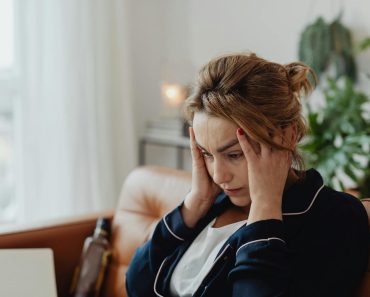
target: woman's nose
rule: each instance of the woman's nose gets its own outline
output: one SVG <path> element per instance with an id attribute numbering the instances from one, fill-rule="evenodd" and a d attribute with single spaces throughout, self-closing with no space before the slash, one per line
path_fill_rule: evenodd
<path id="1" fill-rule="evenodd" d="M 213 165 L 213 180 L 216 184 L 220 185 L 224 183 L 230 182 L 232 178 L 232 173 L 224 163 L 219 161 L 215 161 Z"/>

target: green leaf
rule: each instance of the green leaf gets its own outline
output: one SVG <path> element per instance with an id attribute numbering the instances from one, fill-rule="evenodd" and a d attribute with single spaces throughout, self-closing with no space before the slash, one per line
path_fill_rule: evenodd
<path id="1" fill-rule="evenodd" d="M 363 118 L 363 105 L 369 101 L 369 98 L 363 93 L 356 91 L 352 80 L 345 76 L 338 80 L 329 78 L 323 91 L 326 103 L 319 111 L 315 112 L 308 108 L 307 120 L 310 126 L 308 134 L 301 147 L 303 151 L 303 155 L 307 164 L 318 169 L 329 185 L 342 187 L 343 182 L 338 179 L 337 172 L 342 172 L 357 185 L 362 188 L 363 177 L 369 169 L 363 163 L 359 163 L 354 156 L 360 156 L 364 158 L 369 158 L 369 152 L 364 150 L 364 146 L 370 146 L 370 125 L 368 121 Z M 342 139 L 337 143 L 335 146 L 335 139 Z"/>
<path id="2" fill-rule="evenodd" d="M 370 48 L 370 37 L 365 38 L 364 41 L 363 39 L 359 45 L 360 52 L 361 51 L 366 50 L 369 46 Z"/>

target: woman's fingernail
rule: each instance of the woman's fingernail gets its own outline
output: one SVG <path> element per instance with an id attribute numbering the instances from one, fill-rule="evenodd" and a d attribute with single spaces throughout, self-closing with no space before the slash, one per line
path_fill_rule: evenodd
<path id="1" fill-rule="evenodd" d="M 240 135 L 244 135 L 244 132 L 242 128 L 238 128 L 237 131 L 238 134 Z"/>

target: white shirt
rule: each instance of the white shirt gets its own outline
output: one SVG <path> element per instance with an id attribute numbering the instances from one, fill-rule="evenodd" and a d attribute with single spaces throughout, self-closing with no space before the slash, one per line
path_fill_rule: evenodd
<path id="1" fill-rule="evenodd" d="M 170 291 L 173 296 L 187 297 L 192 295 L 197 290 L 205 276 L 210 271 L 217 254 L 222 246 L 228 238 L 244 224 L 246 224 L 247 220 L 237 222 L 217 228 L 212 227 L 216 219 L 212 220 L 208 226 L 203 229 L 184 254 L 173 272 L 170 283 Z"/>

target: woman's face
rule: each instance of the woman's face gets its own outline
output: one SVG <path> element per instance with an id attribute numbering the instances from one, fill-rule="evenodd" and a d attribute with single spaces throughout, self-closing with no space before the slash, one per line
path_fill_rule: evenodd
<path id="1" fill-rule="evenodd" d="M 233 123 L 221 118 L 210 116 L 202 112 L 198 112 L 194 114 L 193 123 L 193 127 L 197 144 L 203 155 L 206 166 L 209 174 L 215 183 L 222 188 L 225 193 L 229 196 L 233 204 L 240 207 L 244 207 L 250 205 L 250 196 L 248 182 L 248 177 L 247 162 L 239 143 L 236 135 L 236 131 L 239 127 Z"/>

